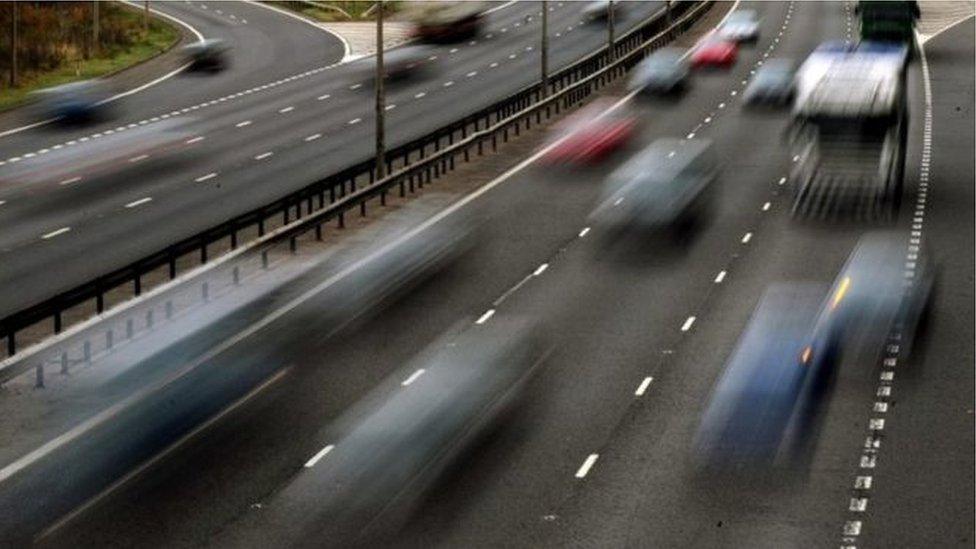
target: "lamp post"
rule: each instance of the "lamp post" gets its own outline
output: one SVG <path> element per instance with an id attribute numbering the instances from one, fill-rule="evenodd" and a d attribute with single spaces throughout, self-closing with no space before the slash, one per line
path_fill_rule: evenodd
<path id="1" fill-rule="evenodd" d="M 376 126 L 375 130 L 376 138 L 376 169 L 376 180 L 385 177 L 385 165 L 384 158 L 385 154 L 384 131 L 385 98 L 384 85 L 384 74 L 383 21 L 383 11 L 382 0 L 378 0 L 376 38 L 376 74 L 375 78 L 376 100 Z"/>
<path id="2" fill-rule="evenodd" d="M 548 0 L 542 0 L 542 26 L 541 49 L 541 67 L 542 97 L 548 96 L 548 86 L 549 82 L 548 73 Z"/>

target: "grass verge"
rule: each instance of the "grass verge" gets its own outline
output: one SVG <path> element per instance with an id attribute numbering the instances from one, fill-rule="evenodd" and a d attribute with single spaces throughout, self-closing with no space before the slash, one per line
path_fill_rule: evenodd
<path id="1" fill-rule="evenodd" d="M 54 69 L 46 71 L 24 72 L 19 75 L 20 85 L 14 89 L 7 86 L 0 88 L 0 111 L 8 110 L 24 104 L 31 100 L 30 92 L 71 82 L 105 76 L 142 62 L 169 49 L 180 39 L 180 33 L 178 29 L 166 22 L 154 18 L 150 18 L 148 32 L 137 42 L 127 47 L 117 47 L 105 50 L 98 57 L 68 61 Z M 134 28 L 142 29 L 142 14 L 126 8 L 118 15 Z"/>

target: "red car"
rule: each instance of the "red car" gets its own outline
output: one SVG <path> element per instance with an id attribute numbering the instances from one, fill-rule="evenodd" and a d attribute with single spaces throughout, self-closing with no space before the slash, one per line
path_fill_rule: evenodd
<path id="1" fill-rule="evenodd" d="M 738 50 L 738 46 L 735 42 L 721 39 L 714 38 L 706 41 L 697 48 L 696 48 L 691 57 L 692 66 L 696 68 L 713 67 L 729 68 L 736 62 Z"/>
<path id="2" fill-rule="evenodd" d="M 635 130 L 636 118 L 623 107 L 607 114 L 602 114 L 616 101 L 610 97 L 596 101 L 573 116 L 555 126 L 555 136 L 549 143 L 559 143 L 543 156 L 543 161 L 550 164 L 575 164 L 599 162 L 628 142 Z"/>

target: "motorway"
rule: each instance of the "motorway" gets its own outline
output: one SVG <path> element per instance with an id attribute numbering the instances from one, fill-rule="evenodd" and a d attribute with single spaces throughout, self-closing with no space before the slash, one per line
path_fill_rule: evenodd
<path id="1" fill-rule="evenodd" d="M 932 38 L 925 46 L 925 62 L 914 61 L 909 71 L 911 126 L 905 206 L 898 219 L 884 228 L 920 231 L 941 271 L 925 340 L 912 356 L 898 364 L 885 410 L 876 407 L 881 364 L 855 356 L 844 357 L 803 476 L 744 483 L 697 477 L 690 468 L 690 441 L 711 389 L 765 287 L 777 281 L 831 282 L 867 225 L 794 220 L 789 214 L 790 196 L 782 183 L 792 164 L 781 139 L 787 121 L 781 112 L 744 111 L 736 99 L 756 65 L 768 56 L 801 59 L 823 40 L 849 38 L 854 21 L 850 3 L 768 2 L 741 5 L 759 10 L 764 20 L 759 43 L 744 48 L 733 70 L 700 74 L 680 104 L 645 102 L 636 106 L 647 124 L 639 140 L 691 135 L 713 139 L 725 163 L 718 203 L 710 223 L 679 245 L 611 242 L 585 221 L 598 198 L 604 169 L 562 173 L 529 165 L 467 204 L 491 219 L 477 248 L 376 316 L 330 339 L 323 336 L 315 315 L 327 301 L 316 297 L 211 360 L 211 368 L 263 363 L 289 366 L 274 384 L 43 540 L 49 546 L 261 546 L 262 538 L 235 538 L 285 486 L 301 486 L 315 471 L 301 466 L 331 443 L 329 423 L 378 384 L 387 393 L 400 387 L 382 381 L 442 333 L 461 330 L 490 310 L 496 315 L 541 318 L 554 348 L 513 413 L 451 476 L 442 481 L 396 542 L 399 546 L 640 547 L 972 546 L 974 529 L 973 422 L 974 238 L 973 19 Z M 864 450 L 870 420 L 886 419 L 880 445 Z M 931 83 L 931 128 L 926 127 L 926 81 Z M 872 489 L 853 492 L 857 477 L 872 477 Z"/>
<path id="2" fill-rule="evenodd" d="M 4 176 L 4 163 L 40 160 L 41 151 L 82 146 L 81 140 L 173 117 L 186 120 L 181 127 L 191 135 L 171 156 L 136 155 L 111 175 L 91 178 L 72 176 L 24 188 L 16 186 L 0 188 L 0 282 L 17 286 L 21 291 L 0 295 L 0 314 L 7 314 L 131 262 L 237 215 L 268 203 L 328 174 L 369 158 L 373 145 L 372 58 L 336 65 L 343 53 L 337 39 L 313 26 L 255 6 L 233 4 L 209 6 L 194 2 L 163 7 L 196 26 L 207 36 L 227 37 L 234 47 L 231 71 L 214 76 L 189 72 L 126 99 L 121 117 L 107 125 L 65 132 L 43 127 L 0 138 L 0 182 Z M 538 5 L 521 2 L 490 13 L 482 38 L 464 43 L 434 47 L 423 73 L 387 90 L 387 147 L 392 147 L 419 136 L 511 94 L 537 79 L 539 28 Z M 553 32 L 549 64 L 553 71 L 598 48 L 606 38 L 605 28 L 583 20 L 580 3 L 553 2 L 549 25 Z M 616 26 L 619 34 L 661 9 L 661 2 L 646 2 L 623 9 Z M 80 248 L 86 250 L 87 262 L 70 261 Z"/>

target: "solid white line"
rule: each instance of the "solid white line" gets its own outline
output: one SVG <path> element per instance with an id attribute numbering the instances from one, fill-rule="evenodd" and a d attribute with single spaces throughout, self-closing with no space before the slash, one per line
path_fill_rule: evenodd
<path id="1" fill-rule="evenodd" d="M 262 160 L 269 157 L 273 155 L 274 153 L 270 151 L 267 152 L 263 153 L 262 153 L 254 157 L 255 160 Z"/>
<path id="2" fill-rule="evenodd" d="M 48 233 L 44 234 L 41 238 L 46 240 L 54 237 L 68 232 L 71 230 L 70 227 L 65 227 L 58 229 Z"/>
<path id="3" fill-rule="evenodd" d="M 534 276 L 538 276 L 542 274 L 548 267 L 548 263 L 542 263 L 533 273 Z"/>
<path id="4" fill-rule="evenodd" d="M 691 328 L 697 318 L 694 316 L 689 316 L 683 324 L 681 328 L 682 333 L 683 332 L 687 332 Z"/>
<path id="5" fill-rule="evenodd" d="M 320 460 L 326 455 L 333 450 L 334 446 L 330 444 L 324 447 L 307 461 L 304 465 L 305 468 L 311 468 Z"/>
<path id="6" fill-rule="evenodd" d="M 318 139 L 323 135 L 319 133 L 317 133 L 304 138 L 304 141 L 309 142 Z"/>
<path id="7" fill-rule="evenodd" d="M 252 0 L 246 0 L 249 4 L 271 10 L 283 15 L 305 23 L 321 31 L 331 35 L 340 41 L 343 45 L 344 50 L 343 57 L 340 63 L 346 62 L 352 55 L 352 49 L 345 37 L 338 33 L 329 30 L 323 27 L 317 22 L 297 14 L 269 4 Z M 242 19 L 242 23 L 246 23 L 246 19 Z"/>
<path id="8" fill-rule="evenodd" d="M 129 158 L 128 162 L 132 163 L 140 161 L 145 159 L 149 157 L 149 155 L 147 154 L 143 154 L 135 157 Z"/>
<path id="9" fill-rule="evenodd" d="M 217 176 L 219 174 L 216 172 L 212 172 L 210 173 L 205 175 L 197 178 L 196 177 L 195 182 L 202 182 L 213 178 Z"/>
<path id="10" fill-rule="evenodd" d="M 583 463 L 574 476 L 581 479 L 584 478 L 592 467 L 596 462 L 599 456 L 598 454 L 590 454 Z"/>
<path id="11" fill-rule="evenodd" d="M 76 176 L 62 181 L 58 184 L 61 185 L 69 185 L 73 183 L 75 183 L 81 180 L 82 179 L 80 176 Z"/>
<path id="12" fill-rule="evenodd" d="M 294 110 L 294 106 L 290 106 L 279 110 L 278 112 L 282 114 L 290 112 Z"/>
<path id="13" fill-rule="evenodd" d="M 653 377 L 649 376 L 645 377 L 635 392 L 635 396 L 643 396 L 647 389 L 650 385 L 653 380 Z"/>
<path id="14" fill-rule="evenodd" d="M 185 144 L 193 144 L 201 141 L 205 139 L 205 137 L 203 136 L 197 136 L 186 141 Z"/>
<path id="15" fill-rule="evenodd" d="M 747 232 L 741 239 L 741 243 L 745 244 L 749 242 L 750 241 L 752 237 L 752 233 L 751 232 Z"/>
<path id="16" fill-rule="evenodd" d="M 251 120 L 247 120 L 236 124 L 235 126 L 239 128 L 247 126 L 253 123 L 252 122 Z"/>
<path id="17" fill-rule="evenodd" d="M 488 321 L 495 313 L 495 309 L 490 309 L 482 315 L 477 319 L 475 323 L 480 325 Z"/>
<path id="18" fill-rule="evenodd" d="M 125 208 L 133 208 L 146 203 L 152 201 L 152 197 L 147 197 L 131 202 L 125 205 Z"/>
<path id="19" fill-rule="evenodd" d="M 407 386 L 411 384 L 415 381 L 422 375 L 424 374 L 426 370 L 421 368 L 414 372 L 414 373 L 401 383 L 402 386 Z"/>
<path id="20" fill-rule="evenodd" d="M 714 280 L 714 283 L 721 283 L 725 278 L 727 273 L 724 269 L 717 274 L 717 275 Z"/>

